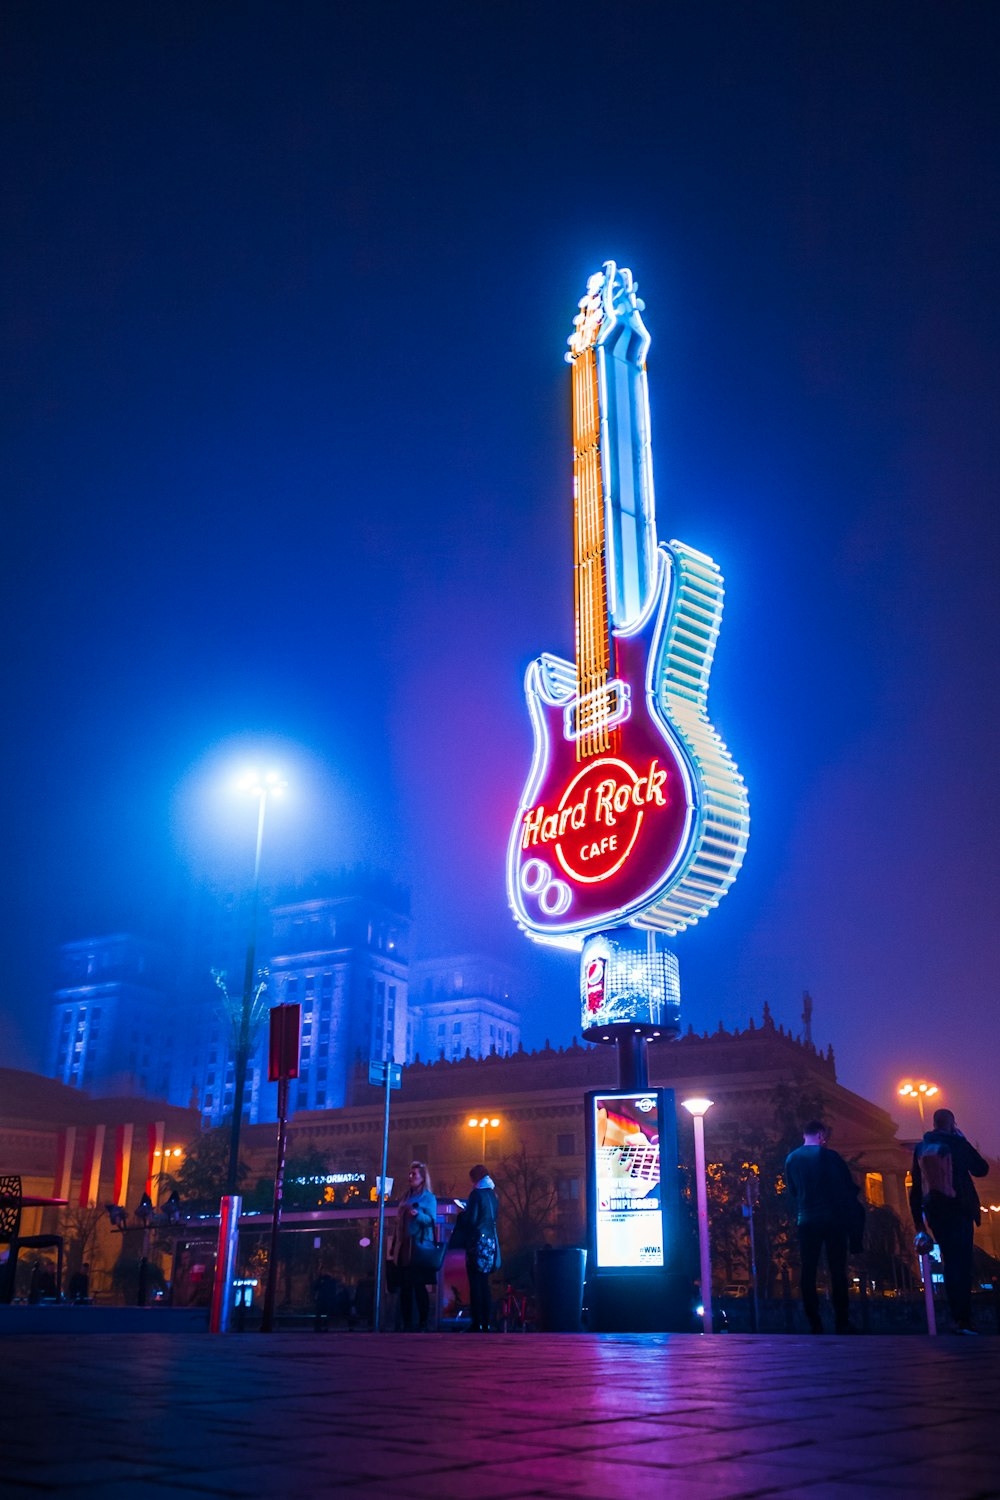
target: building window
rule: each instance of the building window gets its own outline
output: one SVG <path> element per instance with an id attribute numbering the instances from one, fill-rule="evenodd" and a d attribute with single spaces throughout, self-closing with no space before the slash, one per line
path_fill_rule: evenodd
<path id="1" fill-rule="evenodd" d="M 576 1201 L 579 1199 L 579 1180 L 575 1178 L 569 1179 L 563 1178 L 559 1180 L 557 1190 L 559 1200 L 563 1202 Z"/>
<path id="2" fill-rule="evenodd" d="M 865 1179 L 865 1195 L 869 1204 L 875 1207 L 885 1206 L 885 1199 L 883 1173 L 878 1172 L 867 1172 Z"/>
<path id="3" fill-rule="evenodd" d="M 571 1133 L 566 1133 L 557 1135 L 557 1154 L 561 1156 L 571 1156 L 575 1154 L 575 1135 Z"/>

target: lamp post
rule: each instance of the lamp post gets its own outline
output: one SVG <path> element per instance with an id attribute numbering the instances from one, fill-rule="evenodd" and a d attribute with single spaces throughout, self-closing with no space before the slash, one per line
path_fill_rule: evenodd
<path id="1" fill-rule="evenodd" d="M 467 1123 L 469 1129 L 481 1128 L 481 1155 L 484 1165 L 486 1160 L 486 1151 L 487 1129 L 498 1129 L 501 1124 L 501 1118 L 484 1115 L 480 1117 L 470 1117 Z"/>
<path id="2" fill-rule="evenodd" d="M 225 1193 L 230 1196 L 237 1194 L 239 1150 L 243 1105 L 251 1039 L 251 1023 L 255 997 L 254 982 L 257 936 L 261 860 L 266 811 L 269 797 L 282 794 L 288 782 L 273 769 L 262 776 L 255 771 L 244 776 L 240 784 L 241 789 L 258 798 L 258 814 L 252 897 L 250 930 L 246 957 L 242 998 L 237 1035 L 237 1044 L 234 1062 L 234 1087 L 230 1150 Z"/>
<path id="3" fill-rule="evenodd" d="M 902 1097 L 915 1100 L 918 1107 L 921 1127 L 922 1132 L 925 1124 L 924 1101 L 931 1098 L 941 1092 L 936 1084 L 921 1080 L 916 1082 L 907 1080 L 900 1084 L 897 1092 Z"/>
<path id="4" fill-rule="evenodd" d="M 995 1259 L 1000 1260 L 1000 1248 L 998 1248 L 997 1229 L 997 1223 L 996 1216 L 1000 1214 L 1000 1204 L 992 1204 L 984 1205 L 988 1218 L 993 1249 L 993 1255 Z"/>
<path id="5" fill-rule="evenodd" d="M 713 1333 L 712 1312 L 711 1265 L 707 1201 L 707 1184 L 705 1154 L 704 1117 L 715 1101 L 703 1097 L 695 1097 L 681 1101 L 693 1118 L 696 1166 L 697 1209 L 704 1334 Z"/>

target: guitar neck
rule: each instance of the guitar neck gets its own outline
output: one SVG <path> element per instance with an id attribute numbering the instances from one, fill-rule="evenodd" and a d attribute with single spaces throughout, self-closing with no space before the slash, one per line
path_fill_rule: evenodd
<path id="1" fill-rule="evenodd" d="M 577 691 L 577 755 L 580 760 L 610 750 L 615 739 L 607 720 L 614 720 L 617 700 L 610 684 L 615 674 L 613 625 L 618 630 L 641 618 L 656 572 L 656 541 L 645 356 L 650 344 L 631 272 L 608 261 L 602 273 L 590 278 L 570 340 L 573 398 L 575 587 Z"/>
<path id="2" fill-rule="evenodd" d="M 572 365 L 574 464 L 574 591 L 578 703 L 592 705 L 588 718 L 582 705 L 577 737 L 578 760 L 606 751 L 610 746 L 610 733 L 602 715 L 594 712 L 608 683 L 611 652 L 607 591 L 605 516 L 600 444 L 600 411 L 596 351 L 593 345 L 581 352 Z"/>

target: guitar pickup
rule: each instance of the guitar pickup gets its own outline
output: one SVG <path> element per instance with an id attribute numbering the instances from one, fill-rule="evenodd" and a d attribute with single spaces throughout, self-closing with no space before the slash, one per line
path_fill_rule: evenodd
<path id="1" fill-rule="evenodd" d="M 616 679 L 577 699 L 564 710 L 564 735 L 567 740 L 574 741 L 584 736 L 612 728 L 626 721 L 631 715 L 630 686 L 620 679 Z"/>

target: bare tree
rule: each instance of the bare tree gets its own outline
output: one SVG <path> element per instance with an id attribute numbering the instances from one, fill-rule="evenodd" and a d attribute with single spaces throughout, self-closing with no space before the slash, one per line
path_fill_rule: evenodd
<path id="1" fill-rule="evenodd" d="M 504 1249 L 514 1253 L 543 1243 L 545 1233 L 552 1225 L 557 1203 L 555 1186 L 533 1158 L 529 1157 L 525 1144 L 521 1141 L 519 1151 L 502 1159 L 496 1173 L 497 1188 L 501 1208 Z"/>
<path id="2" fill-rule="evenodd" d="M 97 1241 L 98 1228 L 105 1213 L 103 1206 L 82 1207 L 74 1205 L 62 1209 L 59 1216 L 59 1232 L 66 1244 L 66 1278 L 79 1271 L 84 1263 L 92 1262 Z"/>

